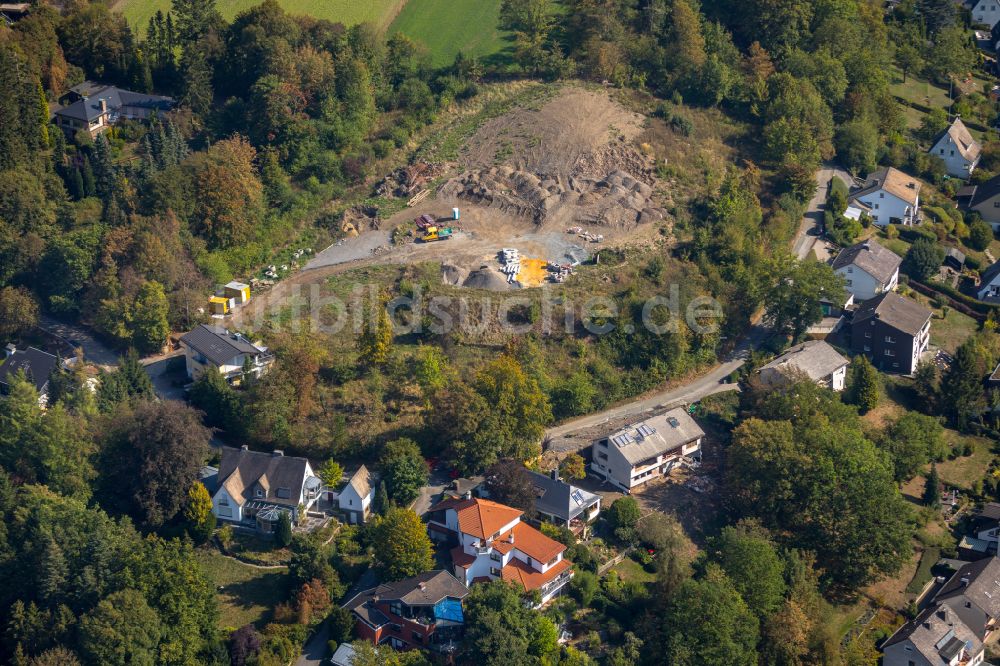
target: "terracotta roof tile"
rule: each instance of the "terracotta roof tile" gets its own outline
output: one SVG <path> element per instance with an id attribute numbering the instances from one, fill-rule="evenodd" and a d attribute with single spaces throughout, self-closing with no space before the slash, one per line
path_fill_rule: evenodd
<path id="1" fill-rule="evenodd" d="M 517 509 L 487 500 L 479 499 L 464 500 L 464 507 L 456 507 L 460 532 L 481 538 L 490 538 L 504 527 L 521 516 L 523 512 Z"/>
<path id="2" fill-rule="evenodd" d="M 536 571 L 525 563 L 515 558 L 501 570 L 503 580 L 518 583 L 528 591 L 538 589 L 572 567 L 572 563 L 563 559 L 544 573 Z"/>
<path id="3" fill-rule="evenodd" d="M 476 559 L 475 557 L 464 552 L 462 546 L 456 546 L 450 550 L 450 554 L 453 564 L 467 569 Z"/>

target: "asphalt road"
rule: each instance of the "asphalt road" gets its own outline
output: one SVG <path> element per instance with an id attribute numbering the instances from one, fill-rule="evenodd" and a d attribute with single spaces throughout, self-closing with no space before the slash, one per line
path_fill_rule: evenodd
<path id="1" fill-rule="evenodd" d="M 451 481 L 445 471 L 432 471 L 428 484 L 421 489 L 420 493 L 410 506 L 410 507 L 418 516 L 422 516 L 439 497 Z"/>
<path id="2" fill-rule="evenodd" d="M 827 164 L 816 173 L 817 189 L 808 206 L 793 244 L 793 255 L 800 259 L 805 259 L 809 254 L 818 237 L 821 226 L 829 184 L 833 177 L 839 177 L 847 184 L 852 183 L 852 178 L 846 170 L 831 164 Z"/>
<path id="3" fill-rule="evenodd" d="M 750 350 L 760 345 L 770 334 L 770 330 L 763 325 L 755 325 L 743 339 L 728 360 L 701 376 L 684 385 L 663 390 L 631 402 L 596 413 L 577 418 L 546 430 L 545 437 L 551 440 L 548 450 L 562 453 L 580 449 L 579 442 L 564 439 L 567 435 L 615 420 L 637 416 L 695 402 L 709 395 L 738 389 L 738 384 L 724 383 L 728 377 L 745 363 Z"/>
<path id="4" fill-rule="evenodd" d="M 81 326 L 65 323 L 46 315 L 42 315 L 39 319 L 39 328 L 64 340 L 69 345 L 83 348 L 85 359 L 90 362 L 106 367 L 117 367 L 119 360 L 119 354 L 96 338 L 89 330 Z"/>

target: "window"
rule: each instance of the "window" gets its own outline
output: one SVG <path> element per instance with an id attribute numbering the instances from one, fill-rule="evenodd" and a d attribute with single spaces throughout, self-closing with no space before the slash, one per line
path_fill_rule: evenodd
<path id="1" fill-rule="evenodd" d="M 854 273 L 853 272 L 853 267 L 850 267 L 850 265 L 847 269 L 847 273 L 850 274 Z"/>
<path id="2" fill-rule="evenodd" d="M 219 517 L 232 517 L 232 509 L 228 507 L 221 507 L 221 505 L 218 509 L 218 513 Z"/>
<path id="3" fill-rule="evenodd" d="M 501 570 L 499 568 L 495 567 L 491 567 L 490 571 L 491 575 L 498 576 L 502 575 L 501 574 Z"/>
<path id="4" fill-rule="evenodd" d="M 412 631 L 412 639 L 419 642 L 423 640 L 423 635 L 416 631 Z"/>
<path id="5" fill-rule="evenodd" d="M 892 336 L 886 335 L 884 341 L 891 344 L 895 343 L 895 339 Z"/>
<path id="6" fill-rule="evenodd" d="M 865 338 L 871 338 L 872 336 L 871 331 L 865 331 Z"/>
<path id="7" fill-rule="evenodd" d="M 950 156 L 954 156 L 954 150 L 951 150 L 950 152 Z"/>
<path id="8" fill-rule="evenodd" d="M 879 209 L 879 204 L 877 203 L 874 204 L 874 209 L 877 210 Z"/>
<path id="9" fill-rule="evenodd" d="M 491 559 L 498 562 L 502 562 L 502 560 L 503 556 L 499 553 L 495 551 L 490 554 Z"/>
<path id="10" fill-rule="evenodd" d="M 608 454 L 599 451 L 598 455 L 598 459 L 603 460 L 608 460 Z"/>
<path id="11" fill-rule="evenodd" d="M 226 495 L 221 495 L 219 498 L 218 504 L 221 506 L 227 506 L 229 505 L 228 498 Z"/>
<path id="12" fill-rule="evenodd" d="M 880 199 L 884 199 L 884 192 L 880 192 L 879 197 Z"/>
<path id="13" fill-rule="evenodd" d="M 879 217 L 878 215 L 874 215 L 873 218 L 873 220 L 877 222 L 879 221 Z"/>
<path id="14" fill-rule="evenodd" d="M 870 346 L 866 345 L 863 347 L 864 352 L 870 352 L 871 350 Z"/>
<path id="15" fill-rule="evenodd" d="M 944 150 L 942 147 L 939 151 L 940 154 L 943 155 L 944 155 Z"/>
<path id="16" fill-rule="evenodd" d="M 895 355 L 895 350 L 889 349 L 885 349 L 884 351 L 884 355 L 888 357 L 894 357 Z"/>
<path id="17" fill-rule="evenodd" d="M 290 494 L 290 488 L 278 487 L 276 493 L 277 497 L 284 499 L 289 499 L 291 495 Z"/>
<path id="18" fill-rule="evenodd" d="M 850 287 L 851 286 L 853 281 L 851 280 L 846 280 L 846 286 Z"/>
<path id="19" fill-rule="evenodd" d="M 261 488 L 257 488 L 255 492 L 256 497 L 264 497 L 265 493 L 264 492 Z"/>

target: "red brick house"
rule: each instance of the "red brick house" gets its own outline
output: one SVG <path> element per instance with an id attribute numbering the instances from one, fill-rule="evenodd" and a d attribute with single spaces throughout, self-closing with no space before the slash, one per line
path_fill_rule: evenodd
<path id="1" fill-rule="evenodd" d="M 468 588 L 446 570 L 433 570 L 396 582 L 383 584 L 360 593 L 343 605 L 354 614 L 356 625 L 356 634 L 377 645 L 387 644 L 396 649 L 403 650 L 418 648 L 450 653 L 460 638 L 464 625 L 462 601 L 468 594 Z"/>

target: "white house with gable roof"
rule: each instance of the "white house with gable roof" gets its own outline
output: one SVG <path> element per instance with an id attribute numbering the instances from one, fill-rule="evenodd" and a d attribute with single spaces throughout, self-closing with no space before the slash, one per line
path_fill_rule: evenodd
<path id="1" fill-rule="evenodd" d="M 591 471 L 626 492 L 654 478 L 667 475 L 687 459 L 701 459 L 701 443 L 705 433 L 683 408 L 677 408 L 623 428 L 605 437 L 593 441 Z"/>

